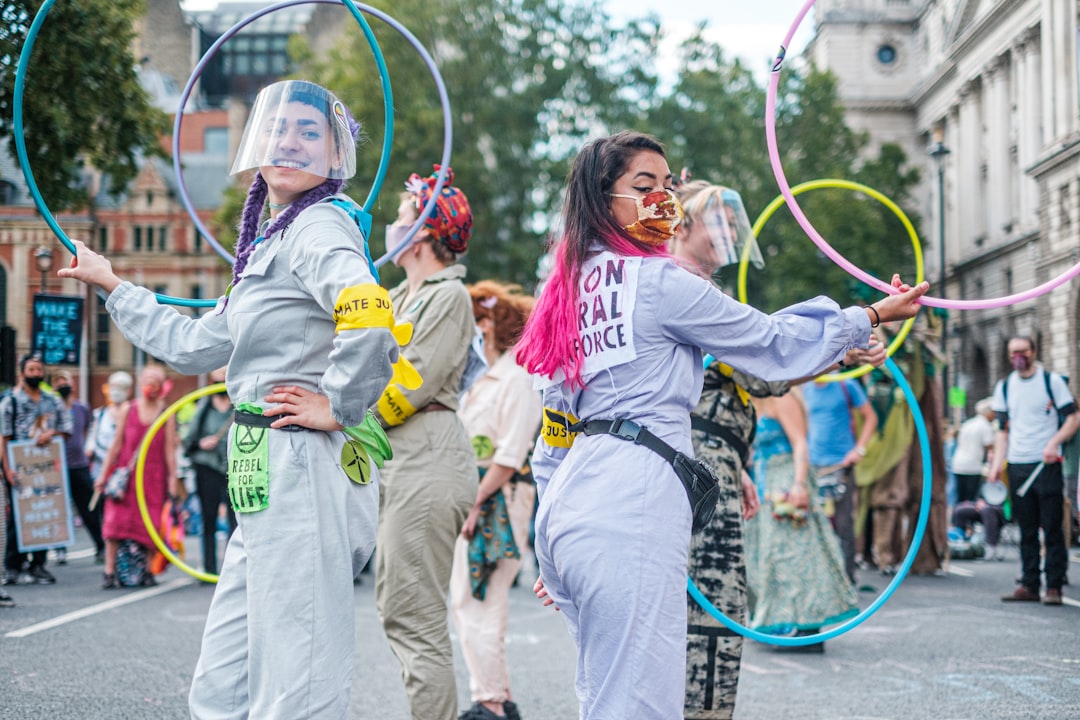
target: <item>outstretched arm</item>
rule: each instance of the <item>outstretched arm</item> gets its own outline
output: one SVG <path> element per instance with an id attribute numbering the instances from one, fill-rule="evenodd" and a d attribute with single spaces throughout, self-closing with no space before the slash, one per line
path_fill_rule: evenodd
<path id="1" fill-rule="evenodd" d="M 181 314 L 172 307 L 158 304 L 152 292 L 123 281 L 114 273 L 108 259 L 90 249 L 82 241 L 75 240 L 76 253 L 69 268 L 58 271 L 59 277 L 76 279 L 109 292 L 106 306 L 112 318 L 127 340 L 155 357 L 160 358 L 181 373 L 194 374 L 210 371 L 226 364 L 232 353 L 232 344 L 229 334 L 225 314 L 218 308 L 197 318 Z"/>

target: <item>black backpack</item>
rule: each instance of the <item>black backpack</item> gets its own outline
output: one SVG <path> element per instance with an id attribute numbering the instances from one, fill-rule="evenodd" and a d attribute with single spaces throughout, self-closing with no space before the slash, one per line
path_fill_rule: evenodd
<path id="1" fill-rule="evenodd" d="M 1062 414 L 1056 403 L 1056 399 L 1051 388 L 1051 372 L 1042 367 L 1046 392 L 1054 407 L 1058 412 L 1058 428 L 1062 426 L 1067 416 Z M 1006 406 L 1006 413 L 1008 406 L 1008 376 L 1001 381 L 1003 398 Z M 1069 376 L 1060 375 L 1067 386 L 1069 382 Z"/>

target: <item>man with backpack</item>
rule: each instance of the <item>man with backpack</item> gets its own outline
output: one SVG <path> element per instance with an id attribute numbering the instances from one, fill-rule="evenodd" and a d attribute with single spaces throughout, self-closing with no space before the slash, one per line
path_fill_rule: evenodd
<path id="1" fill-rule="evenodd" d="M 7 451 L 7 443 L 33 439 L 40 445 L 45 445 L 58 435 L 68 438 L 72 430 L 71 416 L 61 398 L 40 387 L 45 377 L 45 364 L 40 355 L 25 355 L 20 362 L 20 383 L 0 399 L 0 460 L 3 466 L 9 508 L 13 499 L 12 491 L 20 482 L 10 466 Z M 3 585 L 22 583 L 53 584 L 57 580 L 46 568 L 46 550 L 40 550 L 30 553 L 19 553 L 13 523 L 8 522 Z"/>
<path id="2" fill-rule="evenodd" d="M 1002 597 L 1003 602 L 1038 602 L 1040 585 L 1040 555 L 1039 528 L 1044 532 L 1046 591 L 1041 601 L 1047 605 L 1062 605 L 1062 592 L 1068 561 L 1063 527 L 1064 493 L 1060 446 L 1076 432 L 1080 419 L 1074 399 L 1063 376 L 1049 372 L 1036 360 L 1035 342 L 1029 337 L 1019 336 L 1008 340 L 1008 353 L 1014 370 L 1003 380 L 998 382 L 993 392 L 993 408 L 997 415 L 995 446 L 989 478 L 999 477 L 1003 463 L 1007 461 L 1007 474 L 1014 516 L 1020 528 L 1022 573 L 1020 584 L 1013 592 Z"/>

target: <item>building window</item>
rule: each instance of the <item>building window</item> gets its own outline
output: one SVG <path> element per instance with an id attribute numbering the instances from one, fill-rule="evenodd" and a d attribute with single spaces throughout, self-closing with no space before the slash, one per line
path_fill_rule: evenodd
<path id="1" fill-rule="evenodd" d="M 228 128 L 207 128 L 204 132 L 204 152 L 208 155 L 216 155 L 225 156 L 229 154 L 228 135 Z"/>
<path id="2" fill-rule="evenodd" d="M 110 335 L 111 319 L 106 307 L 106 300 L 95 294 L 96 301 L 95 354 L 95 361 L 97 365 L 109 365 L 110 359 Z"/>
<path id="3" fill-rule="evenodd" d="M 1067 184 L 1060 186 L 1059 197 L 1059 226 L 1064 229 L 1069 227 L 1071 223 L 1070 204 L 1070 186 Z"/>
<path id="4" fill-rule="evenodd" d="M 135 226 L 133 229 L 134 234 L 133 237 L 133 250 L 138 251 L 142 250 L 142 228 L 139 226 Z"/>
<path id="5" fill-rule="evenodd" d="M 99 228 L 98 239 L 98 246 L 99 252 L 107 252 L 108 248 L 108 229 L 105 225 Z"/>
<path id="6" fill-rule="evenodd" d="M 9 205 L 14 203 L 16 194 L 16 188 L 14 184 L 5 180 L 0 180 L 0 205 Z"/>
<path id="7" fill-rule="evenodd" d="M 154 231 L 153 227 L 149 226 L 145 228 L 146 238 L 146 242 L 145 247 L 146 251 L 151 252 L 153 251 L 153 239 Z"/>
<path id="8" fill-rule="evenodd" d="M 195 254 L 201 254 L 202 250 L 203 239 L 202 235 L 197 228 L 193 228 L 194 240 L 193 246 Z"/>
<path id="9" fill-rule="evenodd" d="M 878 47 L 876 55 L 879 62 L 884 65 L 891 65 L 897 60 L 897 53 L 896 49 L 893 45 L 886 43 Z"/>
<path id="10" fill-rule="evenodd" d="M 146 191 L 146 202 L 147 206 L 152 206 L 154 198 L 154 195 L 152 191 Z"/>
<path id="11" fill-rule="evenodd" d="M 160 252 L 166 252 L 167 229 L 164 225 L 158 228 L 158 248 Z"/>

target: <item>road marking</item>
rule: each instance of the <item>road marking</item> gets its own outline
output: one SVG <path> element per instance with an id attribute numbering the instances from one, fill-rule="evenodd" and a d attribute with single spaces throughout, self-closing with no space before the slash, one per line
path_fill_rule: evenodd
<path id="1" fill-rule="evenodd" d="M 976 573 L 974 571 L 963 568 L 956 567 L 950 564 L 948 568 L 948 573 L 951 574 L 963 577 L 975 577 Z"/>
<path id="2" fill-rule="evenodd" d="M 56 617 L 6 634 L 6 638 L 22 638 L 122 606 L 140 601 L 190 585 L 196 582 L 191 578 L 181 578 L 174 581 L 154 587 L 141 590 L 104 602 Z"/>
<path id="3" fill-rule="evenodd" d="M 1080 601 L 1075 600 L 1068 597 L 1063 596 L 1062 599 L 1063 604 L 1075 607 L 1080 607 Z"/>

